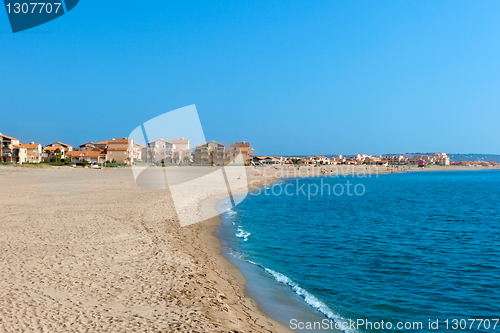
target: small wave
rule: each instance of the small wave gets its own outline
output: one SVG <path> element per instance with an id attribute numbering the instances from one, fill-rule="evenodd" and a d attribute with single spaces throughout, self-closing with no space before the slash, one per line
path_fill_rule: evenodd
<path id="1" fill-rule="evenodd" d="M 249 263 L 259 267 L 263 269 L 274 278 L 277 282 L 285 284 L 289 286 L 296 293 L 303 298 L 306 303 L 317 310 L 323 314 L 328 318 L 338 323 L 346 322 L 346 320 L 336 314 L 325 304 L 313 295 L 308 292 L 292 280 L 283 274 L 270 269 L 260 264 L 255 262 L 248 259 L 247 256 L 240 252 L 226 246 L 227 253 L 235 258 Z M 345 333 L 356 333 L 356 331 L 350 330 L 346 330 Z"/>
<path id="2" fill-rule="evenodd" d="M 328 318 L 338 323 L 346 322 L 346 320 L 336 314 L 325 304 L 313 295 L 308 292 L 293 281 L 285 275 L 270 269 L 261 265 L 258 265 L 261 267 L 274 278 L 277 282 L 285 284 L 291 287 L 293 291 L 304 299 L 306 303 L 317 310 L 323 314 Z M 350 330 L 346 330 L 346 332 L 354 333 L 355 331 Z"/>
<path id="3" fill-rule="evenodd" d="M 226 211 L 226 215 L 227 219 L 231 221 L 232 225 L 236 225 L 235 220 L 235 218 L 237 214 L 237 212 L 231 209 L 230 209 Z"/>
<path id="4" fill-rule="evenodd" d="M 246 258 L 246 256 L 244 254 L 229 247 L 225 247 L 227 251 L 228 254 L 237 259 L 244 261 L 249 261 Z"/>
<path id="5" fill-rule="evenodd" d="M 237 214 L 237 212 L 233 210 L 231 205 L 225 208 L 223 208 L 222 202 L 219 202 L 218 208 L 220 213 L 223 218 L 223 220 L 228 221 L 232 223 L 232 225 L 236 225 L 235 221 Z"/>
<path id="6" fill-rule="evenodd" d="M 248 237 L 252 234 L 246 231 L 240 226 L 237 230 L 236 237 L 240 238 L 244 238 L 243 239 L 245 242 L 248 241 Z"/>
<path id="7" fill-rule="evenodd" d="M 286 179 L 284 178 L 279 179 L 276 183 L 275 181 L 274 185 L 273 183 L 272 186 L 278 186 L 282 185 L 286 183 Z"/>

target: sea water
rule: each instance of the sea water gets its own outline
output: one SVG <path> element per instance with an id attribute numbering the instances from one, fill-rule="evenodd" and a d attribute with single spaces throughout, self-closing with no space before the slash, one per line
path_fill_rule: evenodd
<path id="1" fill-rule="evenodd" d="M 246 265 L 254 272 L 247 277 L 254 286 L 267 284 L 267 290 L 281 288 L 288 291 L 289 300 L 278 300 L 269 309 L 284 307 L 298 300 L 305 306 L 299 312 L 309 311 L 315 322 L 323 318 L 339 324 L 337 328 L 347 332 L 384 332 L 388 331 L 409 332 L 500 332 L 500 288 L 500 171 L 487 171 L 419 172 L 383 175 L 361 178 L 355 176 L 282 179 L 278 184 L 260 189 L 248 195 L 244 202 L 223 214 L 223 226 L 215 233 L 222 240 L 224 253 L 232 258 L 240 268 Z M 284 310 L 277 319 L 291 327 L 294 311 Z M 303 332 L 329 331 L 330 326 L 314 330 L 295 330 Z M 336 193 L 326 191 L 326 183 L 332 188 L 337 184 Z M 263 298 L 258 302 L 274 302 Z M 323 194 L 315 189 L 325 188 Z M 356 194 L 353 188 L 358 185 Z"/>

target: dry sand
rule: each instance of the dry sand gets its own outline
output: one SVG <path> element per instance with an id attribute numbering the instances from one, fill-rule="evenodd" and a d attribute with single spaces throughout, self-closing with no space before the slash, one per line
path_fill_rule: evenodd
<path id="1" fill-rule="evenodd" d="M 245 280 L 239 271 L 218 253 L 219 241 L 212 235 L 219 222 L 217 218 L 181 228 L 167 190 L 141 189 L 135 183 L 129 168 L 96 170 L 64 168 L 36 169 L 16 167 L 0 167 L 0 192 L 2 196 L 0 210 L 0 332 L 292 332 L 285 327 L 261 313 L 256 302 L 245 296 Z M 247 168 L 248 183 L 253 187 L 272 182 L 281 177 L 320 175 L 321 168 L 304 167 L 299 175 L 294 167 Z M 215 202 L 223 198 L 224 194 L 212 192 L 207 195 L 198 195 L 197 209 L 214 210 Z M 361 173 L 367 171 L 363 166 L 347 169 L 345 165 L 341 173 Z M 339 172 L 339 167 L 326 167 L 330 171 Z M 394 172 L 383 167 L 378 173 Z M 437 170 L 458 169 L 441 167 Z"/>

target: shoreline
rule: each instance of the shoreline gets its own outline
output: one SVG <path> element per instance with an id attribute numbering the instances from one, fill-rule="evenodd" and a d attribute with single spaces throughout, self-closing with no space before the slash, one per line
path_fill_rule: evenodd
<path id="1" fill-rule="evenodd" d="M 258 316 L 255 321 L 265 319 L 275 328 L 277 333 L 294 333 L 291 329 L 271 317 L 262 310 L 259 302 L 248 295 L 247 288 L 248 281 L 241 270 L 225 256 L 222 247 L 222 241 L 214 235 L 218 229 L 223 225 L 222 221 L 222 217 L 217 209 L 218 204 L 230 198 L 226 195 L 219 195 L 203 200 L 200 204 L 200 209 L 204 210 L 209 213 L 218 213 L 212 218 L 200 223 L 206 227 L 203 230 L 200 239 L 204 242 L 219 266 L 230 274 L 237 286 L 236 294 L 239 294 L 240 300 L 244 303 L 248 303 L 258 312 L 254 315 Z M 249 188 L 249 192 L 263 186 L 271 184 L 279 180 L 276 177 L 271 179 L 262 181 L 259 186 Z M 231 195 L 237 195 L 237 192 Z"/>

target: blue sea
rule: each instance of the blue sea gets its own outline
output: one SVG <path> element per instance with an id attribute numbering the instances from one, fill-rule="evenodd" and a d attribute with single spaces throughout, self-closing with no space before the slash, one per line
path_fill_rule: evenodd
<path id="1" fill-rule="evenodd" d="M 500 314 L 500 171 L 487 171 L 419 172 L 381 175 L 363 178 L 355 176 L 342 177 L 290 178 L 252 193 L 239 205 L 223 214 L 223 224 L 215 234 L 222 240 L 224 253 L 260 276 L 261 281 L 252 281 L 254 285 L 269 283 L 286 290 L 290 296 L 289 301 L 278 300 L 271 308 L 279 308 L 300 300 L 309 311 L 338 323 L 360 320 L 358 327 L 337 326 L 346 332 L 386 332 L 391 330 L 380 326 L 380 322 L 391 323 L 393 332 L 436 332 L 436 325 L 429 329 L 429 323 L 437 324 L 440 332 L 500 332 L 500 322 L 496 325 Z M 327 183 L 332 188 L 338 184 L 336 193 L 307 195 L 307 189 L 326 188 Z M 347 193 L 346 182 L 351 183 L 351 192 Z M 301 330 L 315 332 L 330 330 L 321 328 L 314 330 Z M 370 322 L 373 326 L 363 326 L 361 321 Z M 398 329 L 398 323 L 407 325 Z M 416 323 L 411 328 L 407 323 Z M 299 188 L 305 189 L 305 196 Z M 353 189 L 357 185 L 357 195 Z M 340 192 L 342 185 L 346 191 Z"/>

